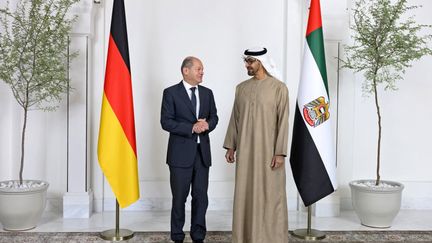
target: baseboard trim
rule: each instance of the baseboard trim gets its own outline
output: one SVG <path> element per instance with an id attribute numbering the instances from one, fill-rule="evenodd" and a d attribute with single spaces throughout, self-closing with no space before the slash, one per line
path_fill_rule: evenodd
<path id="1" fill-rule="evenodd" d="M 121 210 L 128 211 L 165 211 L 171 209 L 171 198 L 148 198 L 146 199 L 141 199 L 127 208 Z M 209 198 L 209 205 L 208 210 L 221 211 L 231 211 L 233 208 L 233 198 Z M 96 212 L 109 211 L 115 211 L 115 198 L 106 198 L 104 199 L 98 199 L 94 200 L 95 210 Z M 288 210 L 296 210 L 297 206 L 297 200 L 288 198 Z M 189 196 L 186 203 L 186 210 L 191 210 L 191 197 Z"/>
<path id="2" fill-rule="evenodd" d="M 432 210 L 432 197 L 418 198 L 404 198 L 403 196 L 401 204 L 401 209 L 404 210 Z M 352 202 L 351 198 L 341 198 L 341 210 L 353 210 Z"/>

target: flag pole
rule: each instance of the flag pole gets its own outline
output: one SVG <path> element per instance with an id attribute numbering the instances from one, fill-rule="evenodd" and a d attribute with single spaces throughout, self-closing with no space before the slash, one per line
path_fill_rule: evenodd
<path id="1" fill-rule="evenodd" d="M 307 229 L 298 229 L 293 231 L 292 234 L 293 235 L 298 238 L 311 241 L 320 240 L 325 238 L 327 236 L 322 231 L 311 229 L 311 217 L 312 219 L 311 206 L 313 205 L 311 205 L 307 207 L 308 209 L 308 216 Z"/>
<path id="2" fill-rule="evenodd" d="M 110 241 L 125 241 L 130 239 L 134 237 L 134 232 L 131 231 L 127 229 L 120 229 L 119 227 L 120 223 L 119 216 L 119 204 L 117 200 L 116 201 L 116 214 L 115 225 L 115 229 L 112 229 L 101 232 L 100 237 L 105 240 Z"/>

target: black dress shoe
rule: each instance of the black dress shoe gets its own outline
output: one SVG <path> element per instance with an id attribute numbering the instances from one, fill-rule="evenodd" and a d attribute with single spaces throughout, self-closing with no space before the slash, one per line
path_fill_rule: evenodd
<path id="1" fill-rule="evenodd" d="M 196 240 L 198 241 L 193 241 L 193 243 L 204 243 L 204 241 L 202 240 Z"/>
<path id="2" fill-rule="evenodd" d="M 183 240 L 175 240 L 177 241 L 173 241 L 176 243 L 183 243 Z"/>

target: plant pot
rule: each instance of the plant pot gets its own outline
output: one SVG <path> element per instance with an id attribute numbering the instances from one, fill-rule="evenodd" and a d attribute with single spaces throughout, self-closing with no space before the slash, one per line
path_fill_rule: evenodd
<path id="1" fill-rule="evenodd" d="M 353 208 L 360 219 L 362 225 L 378 228 L 389 228 L 400 209 L 402 192 L 404 185 L 398 182 L 388 181 L 380 181 L 388 186 L 384 187 L 379 187 L 364 185 L 367 183 L 374 185 L 375 180 L 358 180 L 350 182 L 350 184 Z"/>
<path id="2" fill-rule="evenodd" d="M 0 182 L 0 221 L 4 230 L 11 231 L 20 231 L 29 230 L 35 228 L 41 217 L 46 205 L 46 195 L 49 184 L 47 182 L 36 180 L 25 180 L 22 182 L 31 185 L 27 188 L 21 188 L 5 187 L 5 185 L 20 182 L 15 180 L 5 181 Z"/>

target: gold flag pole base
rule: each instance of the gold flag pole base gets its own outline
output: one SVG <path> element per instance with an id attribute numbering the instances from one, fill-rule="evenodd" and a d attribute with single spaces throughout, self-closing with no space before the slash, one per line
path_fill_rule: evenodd
<path id="1" fill-rule="evenodd" d="M 327 236 L 322 231 L 311 229 L 311 208 L 312 207 L 308 206 L 308 225 L 307 229 L 300 229 L 294 230 L 291 234 L 296 237 L 302 239 L 312 241 L 324 239 Z"/>
<path id="2" fill-rule="evenodd" d="M 321 231 L 312 229 L 311 228 L 309 232 L 308 229 L 297 229 L 292 232 L 292 236 L 293 235 L 298 238 L 311 241 L 320 240 L 325 238 L 327 236 Z"/>
<path id="3" fill-rule="evenodd" d="M 116 202 L 116 228 L 114 229 L 104 231 L 100 233 L 100 237 L 104 240 L 111 241 L 125 241 L 130 239 L 134 237 L 134 232 L 131 231 L 127 229 L 119 229 L 119 205 L 117 199 Z"/>
<path id="4" fill-rule="evenodd" d="M 101 232 L 100 237 L 105 240 L 110 241 L 123 241 L 128 240 L 134 237 L 134 232 L 131 231 L 126 229 L 119 229 L 118 233 L 117 231 L 116 233 L 116 229 L 110 229 L 112 230 L 108 230 Z"/>

